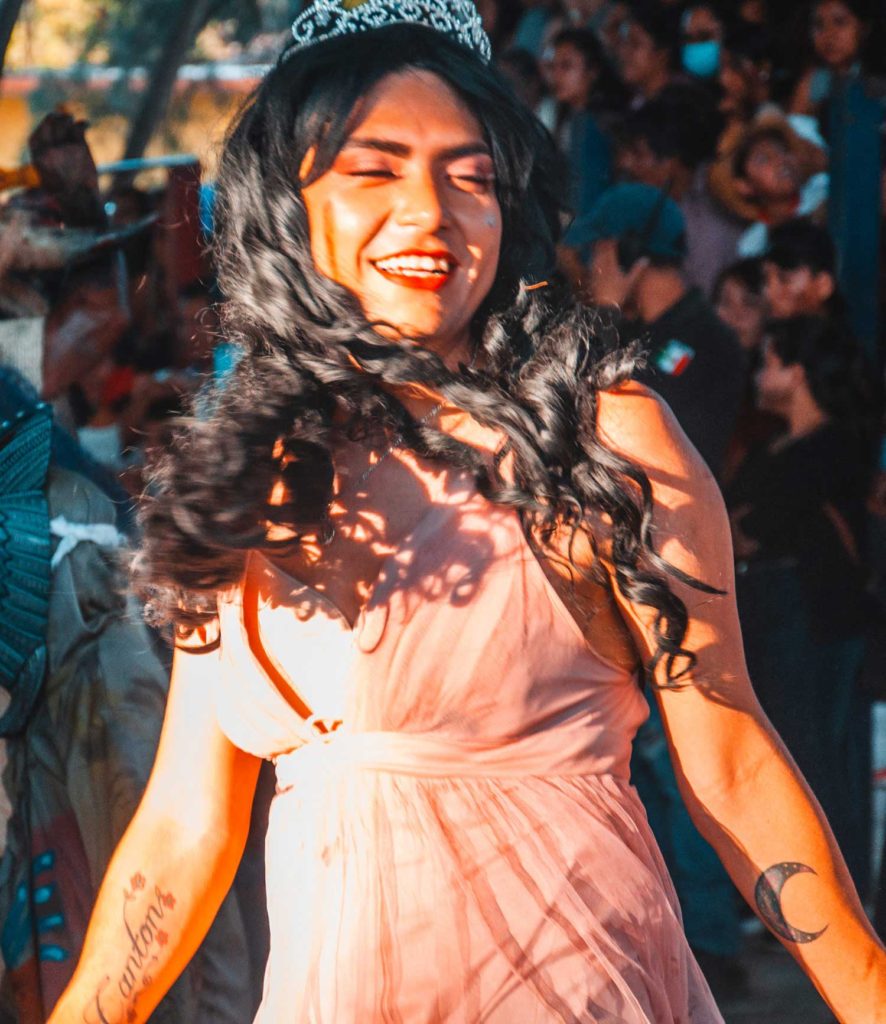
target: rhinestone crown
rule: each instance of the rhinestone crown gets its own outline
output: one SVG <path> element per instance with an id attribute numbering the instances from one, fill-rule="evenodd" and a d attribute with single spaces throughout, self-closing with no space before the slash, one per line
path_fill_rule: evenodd
<path id="1" fill-rule="evenodd" d="M 403 23 L 420 24 L 441 32 L 473 51 L 487 64 L 491 59 L 491 45 L 473 0 L 317 0 L 296 19 L 292 27 L 296 51 L 334 37 Z"/>

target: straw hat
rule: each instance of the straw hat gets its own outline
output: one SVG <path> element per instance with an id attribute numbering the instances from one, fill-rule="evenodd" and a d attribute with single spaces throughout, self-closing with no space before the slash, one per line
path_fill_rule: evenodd
<path id="1" fill-rule="evenodd" d="M 824 142 L 811 122 L 807 125 L 806 119 L 790 118 L 778 107 L 766 106 L 749 122 L 732 126 L 725 131 L 719 143 L 719 152 L 709 171 L 708 183 L 711 193 L 728 209 L 743 219 L 751 221 L 759 219 L 758 207 L 747 197 L 741 179 L 737 176 L 734 164 L 736 155 L 751 145 L 757 138 L 774 136 L 782 140 L 786 148 L 794 154 L 798 162 L 801 180 L 805 182 L 811 176 L 827 169 L 828 157 Z"/>

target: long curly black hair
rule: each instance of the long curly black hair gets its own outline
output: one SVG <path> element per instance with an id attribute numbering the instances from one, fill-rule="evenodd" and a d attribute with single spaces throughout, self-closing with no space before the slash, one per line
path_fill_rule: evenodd
<path id="1" fill-rule="evenodd" d="M 653 495 L 645 473 L 600 443 L 596 429 L 598 393 L 628 379 L 636 361 L 600 324 L 596 316 L 553 287 L 531 287 L 553 272 L 565 192 L 560 164 L 550 137 L 495 70 L 453 41 L 422 26 L 400 25 L 334 39 L 303 50 L 285 52 L 242 111 L 224 146 L 217 183 L 217 261 L 227 336 L 241 344 L 245 355 L 223 389 L 213 396 L 211 415 L 187 421 L 174 446 L 157 460 L 142 508 L 144 543 L 135 575 L 155 621 L 175 621 L 180 628 L 202 624 L 213 614 L 215 595 L 240 581 L 249 549 L 276 552 L 271 529 L 284 527 L 291 536 L 323 535 L 333 494 L 335 445 L 347 438 L 385 447 L 394 438 L 421 456 L 473 471 L 482 495 L 521 514 L 525 527 L 548 539 L 555 528 L 585 529 L 594 545 L 601 540 L 593 523 L 608 522 L 608 552 L 621 593 L 657 611 L 658 650 L 650 670 L 664 659 L 670 681 L 695 660 L 682 646 L 687 626 L 687 609 L 666 583 L 669 574 L 693 583 L 658 557 L 652 542 Z M 468 104 L 483 128 L 494 161 L 503 223 L 502 253 L 494 286 L 472 322 L 476 364 L 453 371 L 426 348 L 390 340 L 366 320 L 356 295 L 320 274 L 312 261 L 308 220 L 300 189 L 328 170 L 355 123 L 366 95 L 385 75 L 416 68 L 437 74 Z M 510 482 L 488 467 L 475 450 L 413 419 L 391 390 L 409 382 L 428 386 L 486 426 L 502 432 L 516 467 Z M 308 177 L 298 180 L 305 154 L 315 151 Z M 282 481 L 286 500 L 272 505 L 270 493 Z"/>

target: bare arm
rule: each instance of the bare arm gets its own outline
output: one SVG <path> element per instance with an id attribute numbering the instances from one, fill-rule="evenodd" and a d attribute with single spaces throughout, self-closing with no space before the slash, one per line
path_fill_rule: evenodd
<path id="1" fill-rule="evenodd" d="M 791 98 L 789 105 L 789 113 L 794 114 L 808 115 L 814 113 L 814 106 L 811 95 L 811 87 L 813 76 L 813 70 L 808 70 L 797 83 Z"/>
<path id="2" fill-rule="evenodd" d="M 111 861 L 94 910 L 81 959 L 71 983 L 50 1018 L 50 1024 L 132 1024 L 144 1022 L 190 960 L 207 931 L 231 883 L 245 843 L 259 761 L 232 746 L 216 725 L 211 698 L 218 671 L 218 653 L 201 654 L 176 652 L 168 707 L 155 765 L 142 802 Z"/>
<path id="3" fill-rule="evenodd" d="M 691 622 L 684 645 L 698 656 L 697 666 L 680 681 L 680 688 L 665 688 L 662 674 L 657 691 L 681 790 L 696 825 L 715 848 L 744 897 L 800 963 L 841 1021 L 851 1024 L 886 1022 L 886 955 L 866 919 L 837 846 L 818 805 L 759 706 L 747 674 L 736 606 L 729 524 L 717 485 L 665 405 L 636 384 L 601 397 L 599 427 L 605 443 L 645 467 L 654 489 L 656 549 L 673 565 L 724 592 L 723 596 L 709 596 L 671 580 L 671 586 L 687 605 Z M 645 661 L 655 649 L 652 610 L 617 598 Z"/>

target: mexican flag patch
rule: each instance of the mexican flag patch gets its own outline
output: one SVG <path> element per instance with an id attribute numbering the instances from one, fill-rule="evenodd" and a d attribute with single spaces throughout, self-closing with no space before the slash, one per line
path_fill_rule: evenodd
<path id="1" fill-rule="evenodd" d="M 664 374 L 675 377 L 681 376 L 689 366 L 695 357 L 696 353 L 691 347 L 680 341 L 673 339 L 663 345 L 653 358 L 654 365 Z"/>

